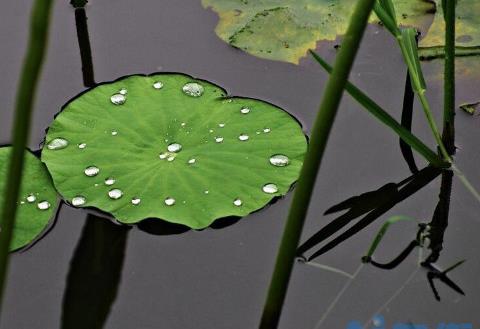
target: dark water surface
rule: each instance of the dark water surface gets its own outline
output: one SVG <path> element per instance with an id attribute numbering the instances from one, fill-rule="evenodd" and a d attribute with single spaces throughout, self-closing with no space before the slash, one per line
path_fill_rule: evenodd
<path id="1" fill-rule="evenodd" d="M 134 228 L 129 231 L 119 288 L 105 327 L 111 329 L 202 329 L 219 328 L 238 329 L 255 328 L 258 323 L 277 248 L 291 199 L 291 194 L 284 199 L 221 230 L 189 231 L 183 234 L 158 236 Z M 92 1 L 87 10 L 96 82 L 109 81 L 124 75 L 160 71 L 178 71 L 211 81 L 225 88 L 232 94 L 264 99 L 284 108 L 297 117 L 308 132 L 312 124 L 327 77 L 311 59 L 304 59 L 301 66 L 258 59 L 229 47 L 213 33 L 217 20 L 216 14 L 201 8 L 200 0 L 118 0 L 114 1 Z M 410 173 L 400 154 L 397 139 L 391 132 L 375 121 L 350 98 L 345 97 L 338 115 L 318 180 L 304 234 L 306 239 L 334 217 L 321 215 L 328 207 L 349 197 L 407 177 Z M 450 221 L 438 267 L 445 268 L 462 259 L 468 261 L 449 275 L 467 294 L 461 296 L 440 282 L 436 283 L 442 302 L 435 301 L 424 270 L 420 270 L 397 298 L 383 311 L 388 327 L 397 322 L 423 323 L 434 329 L 439 322 L 473 323 L 474 329 L 480 325 L 478 311 L 480 287 L 479 282 L 480 206 L 455 179 L 452 194 Z M 62 206 L 54 229 L 30 250 L 12 256 L 4 310 L 0 327 L 4 329 L 60 328 L 63 299 L 70 262 L 88 216 L 84 211 Z M 37 98 L 30 146 L 36 150 L 43 139 L 44 131 L 64 103 L 84 89 L 74 13 L 67 1 L 56 1 L 48 53 Z M 405 76 L 405 69 L 394 41 L 381 29 L 370 26 L 355 65 L 351 79 L 395 116 L 400 117 Z M 395 270 L 385 271 L 366 265 L 326 320 L 322 328 L 335 329 L 345 328 L 350 320 L 366 321 L 391 297 L 417 267 L 417 256 L 413 254 Z M 9 142 L 14 96 L 26 42 L 30 0 L 4 1 L 0 15 L 1 72 L 0 87 L 0 144 Z M 280 328 L 313 328 L 346 281 L 346 277 L 299 263 L 295 268 Z M 315 261 L 353 273 L 380 224 L 390 215 L 405 214 L 426 222 L 430 220 L 438 198 L 439 183 L 438 179 L 411 198 L 399 204 L 361 233 Z M 480 186 L 479 118 L 459 113 L 457 119 L 458 164 L 476 186 Z M 377 259 L 392 259 L 414 238 L 417 231 L 415 224 L 403 224 L 393 228 L 379 250 Z M 428 96 L 438 117 L 441 113 L 442 85 L 436 78 L 441 67 L 441 61 L 424 64 L 430 88 Z M 475 100 L 480 80 L 480 73 L 459 80 L 459 102 Z M 414 130 L 433 146 L 433 142 L 420 109 L 417 105 L 414 117 Z M 331 61 L 335 54 L 332 42 L 319 45 L 319 52 Z M 93 310 L 81 310 L 86 318 Z M 73 264 L 82 269 L 82 262 Z"/>

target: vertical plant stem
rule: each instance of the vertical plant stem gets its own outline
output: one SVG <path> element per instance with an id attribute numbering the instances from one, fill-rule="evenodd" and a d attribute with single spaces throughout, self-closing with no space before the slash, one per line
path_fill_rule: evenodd
<path id="1" fill-rule="evenodd" d="M 368 21 L 369 16 L 374 4 L 375 0 L 359 0 L 350 19 L 350 23 L 330 77 L 328 81 L 312 131 L 309 149 L 306 155 L 287 221 L 282 238 L 276 261 L 274 272 L 270 284 L 266 301 L 264 307 L 260 325 L 260 329 L 271 329 L 277 327 L 285 298 L 295 258 L 297 248 L 307 213 L 316 178 L 328 139 L 343 93 L 350 72 Z"/>
<path id="2" fill-rule="evenodd" d="M 28 47 L 21 74 L 16 99 L 15 116 L 12 134 L 13 148 L 9 161 L 7 180 L 6 185 L 4 202 L 2 206 L 0 241 L 0 310 L 5 284 L 5 279 L 7 274 L 8 262 L 8 254 L 17 207 L 17 202 L 22 178 L 22 174 L 24 162 L 24 152 L 28 141 L 32 109 L 37 83 L 46 49 L 50 14 L 53 0 L 36 0 L 33 5 L 30 22 L 30 27 Z"/>
<path id="3" fill-rule="evenodd" d="M 444 15 L 446 27 L 445 46 L 445 56 L 444 79 L 444 102 L 443 125 L 443 140 L 449 154 L 455 154 L 455 128 L 454 124 L 455 116 L 455 18 L 456 0 L 446 0 L 445 2 Z"/>

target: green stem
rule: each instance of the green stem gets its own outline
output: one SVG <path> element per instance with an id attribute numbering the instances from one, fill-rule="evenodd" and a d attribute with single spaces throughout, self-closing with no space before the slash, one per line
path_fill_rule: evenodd
<path id="1" fill-rule="evenodd" d="M 444 88 L 444 102 L 443 125 L 443 140 L 450 155 L 455 153 L 455 147 L 454 143 L 455 139 L 455 129 L 454 125 L 455 115 L 455 18 L 456 0 L 446 0 L 445 2 L 444 15 L 446 27 L 445 48 Z"/>
<path id="2" fill-rule="evenodd" d="M 50 13 L 53 0 L 36 0 L 33 6 L 30 23 L 30 31 L 28 47 L 22 70 L 16 98 L 16 102 L 14 124 L 12 133 L 13 147 L 9 162 L 4 202 L 2 206 L 0 244 L 0 309 L 1 305 L 8 265 L 8 255 L 12 234 L 22 176 L 24 161 L 24 153 L 28 140 L 32 109 L 37 83 L 46 49 Z"/>
<path id="3" fill-rule="evenodd" d="M 429 104 L 425 94 L 426 91 L 423 79 L 423 75 L 418 63 L 415 62 L 417 54 L 407 48 L 406 44 L 409 40 L 406 40 L 407 34 L 396 37 L 405 61 L 411 76 L 414 89 L 421 103 L 425 115 L 430 128 L 441 153 L 445 160 L 451 164 L 452 160 L 444 145 L 436 123 Z M 410 44 L 413 48 L 414 44 Z"/>
<path id="4" fill-rule="evenodd" d="M 351 17 L 348 29 L 336 60 L 333 71 L 328 81 L 312 131 L 309 149 L 305 157 L 298 184 L 296 189 L 278 253 L 274 271 L 270 284 L 266 301 L 264 307 L 260 325 L 260 329 L 271 329 L 277 327 L 285 298 L 294 262 L 297 248 L 307 213 L 316 178 L 328 139 L 343 93 L 346 84 L 375 0 L 359 0 Z"/>
<path id="5" fill-rule="evenodd" d="M 425 95 L 425 90 L 422 90 L 418 95 L 423 109 L 429 125 L 432 132 L 439 148 L 440 152 L 446 161 L 452 164 L 452 160 L 444 144 L 438 128 L 434 118 L 427 99 Z"/>

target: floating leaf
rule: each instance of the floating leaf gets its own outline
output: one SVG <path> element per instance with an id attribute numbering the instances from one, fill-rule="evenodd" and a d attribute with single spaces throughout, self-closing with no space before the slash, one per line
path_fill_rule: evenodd
<path id="1" fill-rule="evenodd" d="M 9 247 L 11 251 L 24 247 L 32 241 L 39 237 L 49 224 L 50 220 L 54 217 L 57 203 L 57 195 L 45 166 L 31 153 L 27 151 L 25 154 L 25 162 L 16 218 L 14 226 L 12 241 Z M 12 149 L 11 147 L 0 147 L 0 206 L 3 205 L 9 156 Z"/>
<path id="2" fill-rule="evenodd" d="M 206 8 L 210 8 L 219 15 L 219 22 L 215 30 L 218 36 L 224 41 L 253 55 L 263 58 L 285 61 L 298 64 L 299 60 L 306 55 L 309 49 L 315 49 L 318 41 L 327 40 L 335 40 L 338 35 L 343 35 L 346 31 L 348 21 L 357 1 L 353 0 L 300 0 L 296 1 L 278 0 L 250 1 L 246 0 L 202 0 L 202 5 Z M 429 23 L 427 14 L 435 9 L 434 4 L 423 0 L 395 0 L 398 24 L 422 28 Z M 377 21 L 376 17 L 372 15 L 371 22 Z"/>
<path id="3" fill-rule="evenodd" d="M 457 0 L 456 15 L 456 56 L 466 56 L 476 54 L 480 54 L 480 2 L 477 0 Z M 445 43 L 445 22 L 442 9 L 441 0 L 435 0 L 437 9 L 434 20 L 425 37 L 420 42 L 421 49 L 420 54 L 422 58 L 432 58 L 444 56 L 443 48 Z"/>
<path id="4" fill-rule="evenodd" d="M 307 145 L 301 126 L 286 112 L 270 104 L 258 100 L 236 97 L 227 97 L 224 90 L 210 83 L 179 74 L 157 74 L 149 76 L 132 76 L 97 86 L 68 103 L 49 128 L 42 157 L 52 175 L 56 187 L 65 199 L 81 207 L 94 207 L 110 213 L 123 223 L 135 223 L 147 218 L 160 218 L 170 222 L 183 224 L 196 229 L 208 227 L 215 219 L 231 216 L 244 216 L 267 205 L 274 197 L 286 194 L 298 176 Z M 68 146 L 56 149 L 49 148 L 50 143 L 59 139 L 68 141 Z"/>

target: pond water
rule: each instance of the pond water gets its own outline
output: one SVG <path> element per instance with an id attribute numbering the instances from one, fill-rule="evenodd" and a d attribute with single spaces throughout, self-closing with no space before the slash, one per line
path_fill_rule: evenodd
<path id="1" fill-rule="evenodd" d="M 53 229 L 29 250 L 13 254 L 0 329 L 61 328 L 63 313 L 64 328 L 95 328 L 83 322 L 101 309 L 103 290 L 116 291 L 104 328 L 116 329 L 255 328 L 258 324 L 277 249 L 291 200 L 291 193 L 283 199 L 224 228 L 171 233 L 150 225 L 129 229 L 119 228 L 105 220 L 87 216 L 87 212 L 62 205 Z M 256 58 L 228 46 L 215 35 L 216 14 L 202 8 L 199 0 L 145 0 L 137 2 L 117 1 L 92 1 L 87 10 L 95 80 L 101 82 L 136 73 L 181 72 L 217 83 L 232 94 L 263 99 L 282 107 L 299 119 L 308 134 L 315 116 L 327 76 L 311 58 L 304 59 L 299 66 Z M 352 196 L 376 189 L 389 182 L 398 182 L 410 175 L 394 136 L 346 95 L 341 106 L 318 179 L 303 236 L 303 241 L 335 217 L 322 215 L 329 207 Z M 444 269 L 462 259 L 468 260 L 448 276 L 467 293 L 464 297 L 436 279 L 436 285 L 442 302 L 435 301 L 425 270 L 419 270 L 391 303 L 381 311 L 389 328 L 396 322 L 423 323 L 434 329 L 441 322 L 472 323 L 474 328 L 480 325 L 478 314 L 480 225 L 480 206 L 458 181 L 454 179 L 448 228 L 438 266 Z M 35 150 L 42 141 L 45 130 L 66 101 L 84 90 L 74 11 L 67 1 L 55 1 L 48 54 L 38 92 L 29 147 Z M 370 25 L 353 69 L 352 80 L 396 117 L 400 117 L 405 77 L 405 67 L 394 40 L 381 28 Z M 391 272 L 365 265 L 323 324 L 322 328 L 345 328 L 353 319 L 365 323 L 403 285 L 417 267 L 417 257 L 413 254 Z M 298 262 L 294 270 L 280 326 L 284 328 L 314 328 L 346 281 L 347 277 Z M 8 145 L 15 91 L 27 38 L 30 0 L 4 2 L 0 13 L 1 79 L 0 143 Z M 314 261 L 353 273 L 383 220 L 392 215 L 407 215 L 422 221 L 430 221 L 438 198 L 440 183 L 438 179 L 396 206 L 363 231 Z M 476 186 L 480 186 L 479 118 L 457 113 L 457 163 Z M 392 259 L 414 238 L 418 230 L 417 225 L 404 223 L 393 227 L 375 257 L 381 260 Z M 442 100 L 441 61 L 423 63 L 429 86 L 428 95 L 435 113 L 440 117 Z M 476 101 L 480 73 L 458 78 L 458 101 Z M 416 103 L 413 130 L 434 145 L 420 107 Z M 335 54 L 334 43 L 321 43 L 317 50 L 331 62 Z M 90 233 L 93 227 L 105 234 L 101 245 Z M 66 292 L 69 268 L 71 281 L 78 284 Z M 81 243 L 75 261 L 71 263 L 76 246 Z M 93 256 L 93 247 L 102 257 Z"/>

